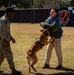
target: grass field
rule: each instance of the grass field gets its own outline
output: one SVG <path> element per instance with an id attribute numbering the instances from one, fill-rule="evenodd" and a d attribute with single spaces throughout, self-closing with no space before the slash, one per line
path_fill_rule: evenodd
<path id="1" fill-rule="evenodd" d="M 40 32 L 40 29 L 42 29 L 39 25 L 39 24 L 19 23 L 12 23 L 11 26 L 11 32 L 12 36 L 16 39 L 16 43 L 14 45 L 11 41 L 11 47 L 13 52 L 14 58 L 14 62 L 17 70 L 21 71 L 23 75 L 74 75 L 74 27 L 63 27 L 63 31 L 64 31 L 62 39 L 62 46 L 63 60 L 63 64 L 64 68 L 63 70 L 47 69 L 42 69 L 44 61 L 46 50 L 46 46 L 37 53 L 38 57 L 38 61 L 36 65 L 35 64 L 35 68 L 36 68 L 38 72 L 36 74 L 32 69 L 33 73 L 29 73 L 28 70 L 28 65 L 26 59 L 26 53 L 27 51 L 33 43 L 35 39 L 39 36 Z M 11 73 L 11 70 L 10 70 L 7 62 L 6 59 L 5 59 L 0 69 L 4 71 L 5 74 L 6 72 L 6 75 Z M 58 65 L 57 62 L 57 58 L 55 52 L 55 50 L 53 50 L 52 56 L 50 64 L 50 66 L 54 68 Z"/>

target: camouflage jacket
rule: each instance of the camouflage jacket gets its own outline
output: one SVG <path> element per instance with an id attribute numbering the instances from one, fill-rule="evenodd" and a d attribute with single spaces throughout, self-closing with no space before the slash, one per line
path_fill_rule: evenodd
<path id="1" fill-rule="evenodd" d="M 5 40 L 9 42 L 10 42 L 11 37 L 10 30 L 10 22 L 8 18 L 7 19 L 6 14 L 0 18 L 0 38 L 1 40 Z"/>

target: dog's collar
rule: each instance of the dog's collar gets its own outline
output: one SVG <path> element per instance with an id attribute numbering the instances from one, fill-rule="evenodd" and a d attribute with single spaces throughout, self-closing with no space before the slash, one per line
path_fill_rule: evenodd
<path id="1" fill-rule="evenodd" d="M 36 44 L 41 48 L 45 45 L 43 44 L 42 44 L 38 41 L 36 41 L 35 44 Z"/>

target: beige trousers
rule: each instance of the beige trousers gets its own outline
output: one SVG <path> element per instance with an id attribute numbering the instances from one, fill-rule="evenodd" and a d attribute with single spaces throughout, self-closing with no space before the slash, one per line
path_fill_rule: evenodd
<path id="1" fill-rule="evenodd" d="M 47 46 L 47 50 L 44 62 L 45 64 L 49 64 L 52 52 L 53 48 L 54 47 L 55 47 L 55 51 L 58 59 L 58 65 L 62 65 L 62 57 L 61 44 L 61 39 L 55 38 L 54 42 L 48 44 Z"/>

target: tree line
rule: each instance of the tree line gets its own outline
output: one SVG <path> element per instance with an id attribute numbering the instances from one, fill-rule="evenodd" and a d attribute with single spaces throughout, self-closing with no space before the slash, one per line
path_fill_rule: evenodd
<path id="1" fill-rule="evenodd" d="M 0 7 L 6 7 L 4 8 L 8 7 L 13 6 L 11 7 L 24 8 L 22 9 L 29 8 L 55 8 L 66 7 L 70 6 L 74 7 L 74 0 L 0 0 Z"/>

